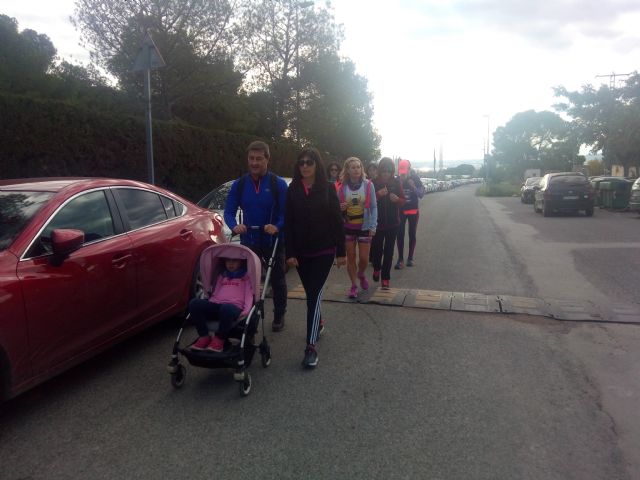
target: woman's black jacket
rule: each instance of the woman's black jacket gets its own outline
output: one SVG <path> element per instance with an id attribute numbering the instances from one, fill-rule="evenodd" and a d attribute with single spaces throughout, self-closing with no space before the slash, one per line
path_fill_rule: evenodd
<path id="1" fill-rule="evenodd" d="M 300 180 L 293 180 L 288 189 L 285 210 L 285 250 L 286 258 L 298 257 L 300 255 L 308 255 L 332 248 L 336 248 L 336 257 L 342 257 L 346 256 L 343 221 L 338 198 L 334 186 L 327 182 L 321 186 L 315 182 L 307 196 Z"/>

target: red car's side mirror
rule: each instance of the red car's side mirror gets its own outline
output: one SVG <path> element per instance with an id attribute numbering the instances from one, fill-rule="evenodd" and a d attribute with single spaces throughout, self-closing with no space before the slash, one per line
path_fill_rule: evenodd
<path id="1" fill-rule="evenodd" d="M 74 229 L 54 229 L 51 234 L 51 242 L 53 253 L 52 262 L 54 265 L 58 265 L 62 263 L 62 261 L 72 253 L 80 248 L 84 242 L 85 236 L 83 231 Z"/>

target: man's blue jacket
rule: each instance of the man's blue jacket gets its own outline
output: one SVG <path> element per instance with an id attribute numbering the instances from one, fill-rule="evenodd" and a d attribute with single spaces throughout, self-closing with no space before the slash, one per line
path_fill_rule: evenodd
<path id="1" fill-rule="evenodd" d="M 228 194 L 224 212 L 224 220 L 231 231 L 237 225 L 236 214 L 239 206 L 243 212 L 242 223 L 248 227 L 253 226 L 263 226 L 267 224 L 274 224 L 279 230 L 280 243 L 282 243 L 284 222 L 285 205 L 288 186 L 285 180 L 270 172 L 255 182 L 249 173 L 243 176 L 243 190 L 240 195 L 239 188 L 240 178 L 234 182 Z M 249 246 L 262 246 L 268 236 L 262 230 L 258 231 L 249 230 L 246 234 L 241 235 L 241 244 Z M 271 191 L 272 185 L 271 175 L 275 176 L 277 190 L 276 195 Z"/>

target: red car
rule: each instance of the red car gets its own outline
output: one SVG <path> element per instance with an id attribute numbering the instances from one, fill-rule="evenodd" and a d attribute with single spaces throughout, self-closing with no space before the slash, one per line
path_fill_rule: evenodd
<path id="1" fill-rule="evenodd" d="M 42 179 L 0 180 L 0 394 L 2 399 L 10 398 L 78 363 L 157 321 L 182 312 L 198 287 L 198 261 L 200 254 L 207 246 L 224 241 L 221 217 L 163 189 L 137 181 L 95 178 L 49 178 Z"/>

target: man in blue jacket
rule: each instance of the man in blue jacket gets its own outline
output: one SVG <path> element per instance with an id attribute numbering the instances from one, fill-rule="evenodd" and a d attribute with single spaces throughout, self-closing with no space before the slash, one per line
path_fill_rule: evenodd
<path id="1" fill-rule="evenodd" d="M 241 244 L 250 248 L 267 263 L 272 252 L 275 236 L 279 238 L 270 279 L 273 294 L 274 316 L 271 329 L 276 332 L 283 330 L 287 301 L 287 286 L 285 276 L 285 261 L 283 235 L 285 204 L 288 185 L 284 180 L 268 170 L 270 154 L 268 145 L 261 141 L 254 141 L 247 147 L 248 159 L 248 172 L 233 183 L 228 195 L 224 212 L 224 220 L 233 233 L 240 235 Z M 236 218 L 238 208 L 242 208 L 242 223 L 238 225 Z M 261 226 L 259 230 L 249 229 L 253 226 Z"/>

